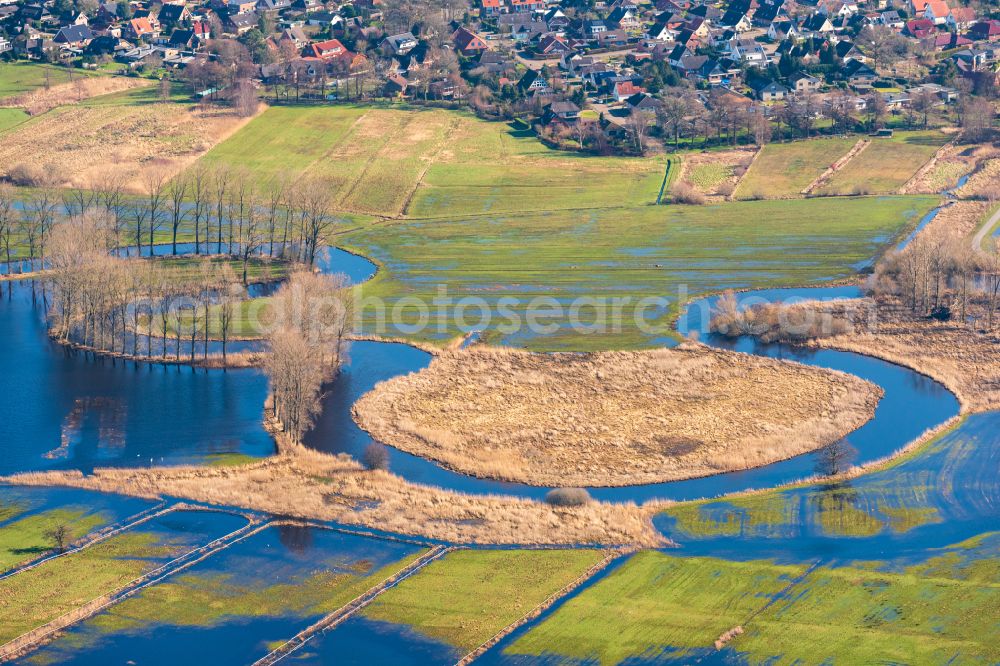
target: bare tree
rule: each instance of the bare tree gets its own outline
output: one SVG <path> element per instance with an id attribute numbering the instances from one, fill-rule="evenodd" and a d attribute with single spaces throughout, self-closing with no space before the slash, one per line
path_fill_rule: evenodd
<path id="1" fill-rule="evenodd" d="M 162 208 L 164 204 L 165 194 L 164 190 L 168 175 L 162 170 L 156 169 L 146 173 L 143 179 L 144 189 L 147 196 L 148 207 L 148 222 L 150 254 L 155 254 L 155 235 L 162 223 Z"/>
<path id="2" fill-rule="evenodd" d="M 186 207 L 186 197 L 188 189 L 188 180 L 182 175 L 178 175 L 167 183 L 167 196 L 170 208 L 172 240 L 172 254 L 177 256 L 177 238 L 179 229 L 187 214 Z"/>
<path id="3" fill-rule="evenodd" d="M 298 189 L 297 193 L 301 215 L 301 232 L 304 243 L 304 260 L 310 267 L 314 264 L 319 243 L 336 223 L 337 219 L 328 212 L 333 203 L 330 187 L 318 180 L 305 181 Z"/>
<path id="4" fill-rule="evenodd" d="M 210 195 L 210 176 L 204 165 L 198 164 L 190 172 L 190 184 L 192 203 L 191 212 L 194 230 L 195 248 L 195 254 L 201 254 L 201 228 L 204 221 L 206 228 L 206 241 L 210 205 L 209 201 Z"/>
<path id="5" fill-rule="evenodd" d="M 45 537 L 51 541 L 55 550 L 60 553 L 64 552 L 68 543 L 70 536 L 69 528 L 64 524 L 60 523 L 45 532 Z"/>
<path id="6" fill-rule="evenodd" d="M 12 274 L 12 240 L 15 232 L 18 228 L 18 218 L 17 211 L 14 205 L 14 191 L 11 185 L 0 183 L 0 246 L 5 251 L 6 261 L 6 274 Z"/>

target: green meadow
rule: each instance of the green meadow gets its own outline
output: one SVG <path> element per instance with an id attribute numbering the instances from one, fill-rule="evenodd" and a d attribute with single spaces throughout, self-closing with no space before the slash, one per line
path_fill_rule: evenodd
<path id="1" fill-rule="evenodd" d="M 94 76 L 99 74 L 87 70 L 73 69 L 71 73 L 66 67 L 22 62 L 0 63 L 0 99 L 36 89 L 44 86 L 47 79 L 50 85 L 55 85 L 68 82 L 71 75 L 78 78 L 82 76 Z"/>
<path id="2" fill-rule="evenodd" d="M 471 651 L 509 625 L 521 619 L 552 594 L 572 582 L 604 557 L 602 552 L 593 550 L 465 550 L 450 553 L 381 595 L 364 610 L 364 615 L 371 619 L 406 625 L 420 633 L 464 651 Z"/>
<path id="3" fill-rule="evenodd" d="M 884 563 L 852 563 L 846 566 L 823 565 L 807 571 L 806 565 L 785 565 L 763 560 L 737 562 L 705 557 L 676 557 L 657 552 L 641 552 L 607 577 L 570 600 L 505 650 L 506 654 L 557 657 L 613 665 L 626 660 L 669 657 L 689 663 L 714 651 L 714 642 L 736 626 L 743 630 L 726 645 L 748 664 L 997 663 L 1000 651 L 994 639 L 998 629 L 997 608 L 1000 603 L 1000 560 L 984 556 L 995 543 L 978 553 L 970 553 L 977 543 L 961 544 L 921 563 L 899 567 Z"/>
<path id="4" fill-rule="evenodd" d="M 83 507 L 61 507 L 18 518 L 4 525 L 0 530 L 0 573 L 22 562 L 33 559 L 54 549 L 56 545 L 47 533 L 51 530 L 64 525 L 67 529 L 66 545 L 96 529 L 105 526 L 109 521 L 108 516 L 90 511 Z"/>
<path id="5" fill-rule="evenodd" d="M 797 197 L 814 180 L 855 145 L 858 139 L 850 137 L 832 137 L 782 143 L 773 143 L 765 146 L 741 182 L 735 194 L 737 199 Z"/>
<path id="6" fill-rule="evenodd" d="M 639 348 L 653 346 L 672 336 L 672 319 L 684 299 L 724 288 L 791 286 L 822 282 L 855 274 L 857 265 L 876 255 L 887 242 L 912 225 L 937 202 L 934 197 L 889 197 L 881 198 L 838 198 L 819 205 L 810 200 L 740 202 L 703 206 L 656 206 L 484 216 L 445 220 L 417 220 L 372 225 L 339 237 L 337 243 L 371 258 L 381 267 L 375 278 L 361 288 L 365 331 L 441 342 L 469 329 L 487 329 L 487 338 L 537 349 Z M 528 331 L 528 315 L 535 316 L 539 332 Z M 488 307 L 492 318 L 483 320 L 481 304 Z M 576 313 L 569 309 L 578 297 L 593 301 L 577 301 Z M 462 305 L 463 298 L 479 299 Z M 571 327 L 575 318 L 583 327 Z"/>
<path id="7" fill-rule="evenodd" d="M 850 161 L 846 166 L 831 177 L 827 184 L 815 193 L 822 195 L 827 194 L 888 193 L 897 191 L 933 156 L 936 151 L 948 141 L 948 136 L 940 132 L 939 131 L 898 132 L 891 138 L 873 138 L 870 145 Z"/>

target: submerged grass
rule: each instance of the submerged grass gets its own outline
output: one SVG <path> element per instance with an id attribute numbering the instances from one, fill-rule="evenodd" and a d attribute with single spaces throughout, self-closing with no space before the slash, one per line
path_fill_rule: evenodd
<path id="1" fill-rule="evenodd" d="M 363 613 L 371 619 L 407 625 L 420 633 L 465 651 L 474 649 L 509 625 L 521 619 L 549 596 L 569 584 L 604 556 L 598 550 L 509 550 L 487 551 L 455 551 L 380 596 Z"/>

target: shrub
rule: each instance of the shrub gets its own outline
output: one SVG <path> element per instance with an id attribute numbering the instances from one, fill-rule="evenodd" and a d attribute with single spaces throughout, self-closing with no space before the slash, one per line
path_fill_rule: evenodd
<path id="1" fill-rule="evenodd" d="M 37 164 L 19 163 L 11 168 L 8 175 L 10 180 L 16 185 L 23 186 L 48 186 L 54 177 L 54 174 L 50 175 L 43 167 Z"/>
<path id="2" fill-rule="evenodd" d="M 389 454 L 387 448 L 382 444 L 377 442 L 373 442 L 366 447 L 363 456 L 363 463 L 366 468 L 370 470 L 387 470 L 389 466 Z"/>
<path id="3" fill-rule="evenodd" d="M 574 507 L 586 505 L 591 501 L 589 494 L 585 489 L 579 488 L 558 488 L 550 491 L 546 494 L 545 501 L 552 506 L 563 507 Z"/>
<path id="4" fill-rule="evenodd" d="M 700 205 L 705 203 L 705 198 L 703 194 L 699 192 L 689 184 L 684 182 L 679 182 L 672 188 L 672 198 L 675 203 L 693 205 Z"/>

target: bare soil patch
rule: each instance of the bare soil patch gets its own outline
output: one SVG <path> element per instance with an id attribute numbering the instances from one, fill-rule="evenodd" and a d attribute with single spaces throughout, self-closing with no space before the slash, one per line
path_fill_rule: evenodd
<path id="1" fill-rule="evenodd" d="M 382 383 L 355 405 L 356 420 L 379 440 L 467 474 L 539 485 L 566 486 L 615 486 L 670 481 L 756 467 L 799 455 L 835 441 L 870 420 L 882 392 L 878 387 L 851 376 L 792 363 L 715 350 L 699 345 L 688 345 L 676 350 L 582 354 L 536 354 L 510 349 L 476 348 L 441 353 L 426 370 Z"/>
<path id="2" fill-rule="evenodd" d="M 178 173 L 217 143 L 250 121 L 226 109 L 200 109 L 196 106 L 172 103 L 155 103 L 142 105 L 125 105 L 77 106 L 55 109 L 20 126 L 5 136 L 0 144 L 0 176 L 6 177 L 27 159 L 34 165 L 43 168 L 57 184 L 82 188 L 92 187 L 110 174 L 120 175 L 126 178 L 130 191 L 141 192 L 146 173 L 157 170 L 169 175 Z"/>
<path id="3" fill-rule="evenodd" d="M 81 77 L 72 82 L 52 86 L 48 89 L 42 88 L 4 99 L 0 104 L 4 107 L 22 108 L 30 115 L 38 115 L 60 106 L 75 104 L 94 97 L 152 85 L 153 81 L 149 79 L 107 76 L 96 76 L 94 77 Z"/>

